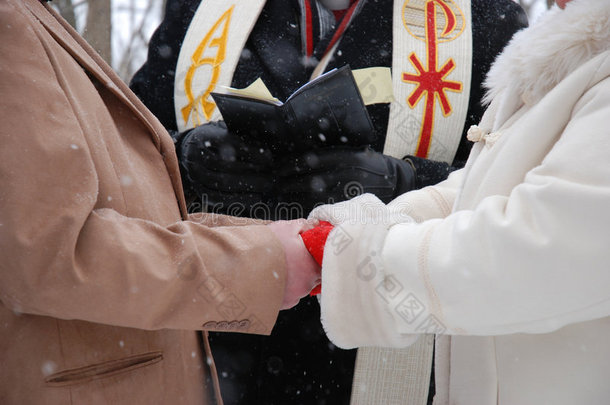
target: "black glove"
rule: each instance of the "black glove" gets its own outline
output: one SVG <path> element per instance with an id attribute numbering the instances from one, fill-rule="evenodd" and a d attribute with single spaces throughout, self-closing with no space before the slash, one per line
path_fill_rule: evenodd
<path id="1" fill-rule="evenodd" d="M 207 206 L 201 208 L 234 215 L 249 215 L 253 205 L 264 203 L 273 188 L 272 172 L 273 160 L 270 150 L 261 145 L 246 142 L 239 137 L 229 132 L 223 122 L 213 122 L 202 125 L 182 134 L 174 135 L 187 201 L 197 200 Z"/>
<path id="2" fill-rule="evenodd" d="M 280 203 L 296 203 L 301 204 L 305 215 L 317 205 L 342 201 L 352 198 L 363 193 L 372 193 L 386 203 L 401 194 L 415 188 L 415 172 L 413 166 L 407 162 L 374 151 L 369 148 L 356 148 L 330 147 L 312 151 L 297 157 L 290 157 L 280 163 L 279 179 L 276 185 L 276 194 Z"/>
<path id="3" fill-rule="evenodd" d="M 431 160 L 414 156 L 407 155 L 402 159 L 412 164 L 416 171 L 417 175 L 415 183 L 415 188 L 417 189 L 436 184 L 446 179 L 452 171 L 464 166 L 465 162 L 454 162 L 455 166 L 450 165 L 444 162 Z"/>

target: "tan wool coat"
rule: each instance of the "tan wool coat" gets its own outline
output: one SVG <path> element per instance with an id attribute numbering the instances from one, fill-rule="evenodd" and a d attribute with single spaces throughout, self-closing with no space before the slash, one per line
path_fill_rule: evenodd
<path id="1" fill-rule="evenodd" d="M 173 143 L 167 132 L 92 49 L 53 10 L 37 0 L 0 0 L 0 404 L 207 404 L 219 393 L 206 335 L 197 330 L 223 330 L 268 334 L 274 324 L 283 296 L 285 280 L 285 257 L 280 243 L 264 225 L 215 215 L 187 216 Z"/>

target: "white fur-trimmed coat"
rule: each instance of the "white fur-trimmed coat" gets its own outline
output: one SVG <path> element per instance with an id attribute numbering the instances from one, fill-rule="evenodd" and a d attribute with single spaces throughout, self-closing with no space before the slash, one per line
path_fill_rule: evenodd
<path id="1" fill-rule="evenodd" d="M 491 103 L 479 126 L 471 128 L 469 138 L 476 142 L 466 167 L 438 185 L 403 195 L 386 206 L 369 194 L 341 204 L 317 208 L 311 215 L 340 225 L 331 234 L 325 248 L 321 295 L 322 321 L 330 339 L 340 347 L 377 346 L 408 346 L 422 333 L 438 333 L 436 352 L 436 404 L 473 405 L 610 404 L 610 150 L 610 0 L 572 0 L 563 11 L 555 7 L 531 27 L 517 34 L 492 68 L 487 81 Z"/>

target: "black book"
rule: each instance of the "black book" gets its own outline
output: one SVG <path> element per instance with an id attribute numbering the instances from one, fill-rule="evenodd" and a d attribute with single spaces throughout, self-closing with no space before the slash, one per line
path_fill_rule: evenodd
<path id="1" fill-rule="evenodd" d="M 284 102 L 265 100 L 234 94 L 211 93 L 229 130 L 245 139 L 258 139 L 279 150 L 292 151 L 305 151 L 315 147 L 346 144 L 350 146 L 372 144 L 376 138 L 375 131 L 349 66 L 330 71 L 309 82 L 297 90 Z"/>

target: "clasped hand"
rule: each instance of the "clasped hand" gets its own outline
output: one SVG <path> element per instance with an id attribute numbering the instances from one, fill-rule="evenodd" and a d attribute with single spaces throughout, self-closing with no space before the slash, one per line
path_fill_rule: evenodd
<path id="1" fill-rule="evenodd" d="M 281 309 L 287 309 L 293 307 L 317 285 L 321 282 L 321 270 L 319 266 L 307 250 L 300 236 L 301 233 L 313 228 L 318 221 L 312 220 L 299 219 L 290 221 L 281 221 L 273 222 L 267 225 L 272 231 L 283 245 L 286 258 L 286 285 Z"/>

